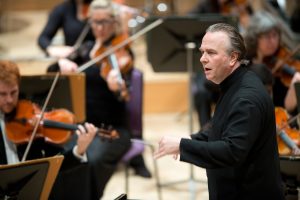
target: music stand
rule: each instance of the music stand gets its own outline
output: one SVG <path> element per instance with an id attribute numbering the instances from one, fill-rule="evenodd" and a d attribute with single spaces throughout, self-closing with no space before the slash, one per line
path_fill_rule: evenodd
<path id="1" fill-rule="evenodd" d="M 47 199 L 50 193 L 55 180 L 63 160 L 63 156 L 54 156 L 54 157 L 32 160 L 16 164 L 10 165 L 6 165 L 0 166 L 0 199 L 21 199 L 29 199 L 34 200 Z"/>
<path id="2" fill-rule="evenodd" d="M 210 25 L 221 22 L 228 23 L 237 26 L 237 19 L 233 17 L 213 14 L 204 14 L 200 15 L 178 16 L 171 16 L 164 18 L 164 23 L 147 34 L 146 40 L 147 46 L 147 57 L 155 72 L 188 72 L 189 76 L 189 130 L 191 135 L 193 132 L 193 95 L 192 88 L 193 72 L 197 69 L 202 71 L 202 66 L 199 60 L 200 56 L 199 47 L 206 30 Z M 185 182 L 189 182 L 191 197 L 191 199 L 195 199 L 195 181 L 193 170 L 193 166 L 191 163 L 190 168 L 190 176 L 188 180 L 184 180 L 162 184 L 158 184 L 159 188 Z M 157 17 L 153 17 L 148 20 L 150 23 L 157 19 Z"/>
<path id="3" fill-rule="evenodd" d="M 300 187 L 300 156 L 280 156 L 280 169 L 282 177 L 283 180 L 285 184 L 286 192 L 284 192 L 288 195 L 298 196 L 297 200 L 298 199 L 300 198 L 300 191 L 299 193 Z"/>
<path id="4" fill-rule="evenodd" d="M 74 113 L 77 122 L 83 122 L 85 119 L 85 78 L 84 74 L 70 74 L 66 75 L 60 75 L 58 81 L 56 85 L 53 93 L 50 99 L 47 107 L 50 109 L 60 108 L 64 108 Z M 55 76 L 55 74 L 50 73 L 43 75 L 31 75 L 21 76 L 20 91 L 20 99 L 27 99 L 42 106 L 50 89 Z"/>

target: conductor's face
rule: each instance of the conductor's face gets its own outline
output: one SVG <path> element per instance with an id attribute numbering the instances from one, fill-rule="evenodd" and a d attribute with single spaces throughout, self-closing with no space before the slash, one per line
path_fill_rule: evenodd
<path id="1" fill-rule="evenodd" d="M 234 57 L 228 50 L 230 46 L 229 37 L 223 32 L 207 32 L 203 38 L 202 43 L 200 49 L 201 54 L 200 61 L 202 63 L 206 77 L 209 80 L 217 84 L 221 83 L 226 77 L 230 75 L 233 70 L 234 65 L 236 64 L 236 60 L 234 61 Z"/>
<path id="2" fill-rule="evenodd" d="M 1 81 L 0 82 L 0 111 L 4 113 L 10 113 L 16 106 L 18 102 L 19 91 L 19 87 L 17 83 L 13 84 L 8 84 Z"/>

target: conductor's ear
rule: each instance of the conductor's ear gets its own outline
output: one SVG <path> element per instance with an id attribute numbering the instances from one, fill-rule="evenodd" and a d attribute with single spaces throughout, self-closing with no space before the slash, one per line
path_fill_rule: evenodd
<path id="1" fill-rule="evenodd" d="M 234 66 L 238 60 L 239 54 L 238 52 L 233 51 L 230 56 L 231 56 L 230 63 L 231 66 Z"/>

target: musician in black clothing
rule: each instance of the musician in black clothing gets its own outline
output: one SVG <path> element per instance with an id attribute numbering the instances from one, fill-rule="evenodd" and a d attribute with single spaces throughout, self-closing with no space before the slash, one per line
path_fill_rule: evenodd
<path id="1" fill-rule="evenodd" d="M 89 9 L 85 6 L 89 6 L 92 0 L 66 0 L 54 8 L 49 15 L 49 18 L 38 39 L 38 44 L 48 55 L 52 57 L 65 58 L 75 53 L 76 54 L 77 49 L 74 49 L 73 44 L 74 46 L 87 24 L 89 27 L 88 20 L 88 11 Z M 147 168 L 144 161 L 142 155 L 138 155 L 131 160 L 130 164 L 134 169 L 136 174 L 147 178 L 151 178 L 151 174 Z M 78 48 L 81 48 L 77 51 L 88 51 L 90 47 L 89 48 L 90 43 L 92 45 L 95 38 L 91 30 L 90 30 L 84 38 L 82 42 Z M 52 40 L 56 34 L 61 28 L 63 32 L 65 45 L 59 46 L 51 45 Z M 120 9 L 121 5 L 118 5 L 113 7 L 119 10 L 115 12 L 119 12 L 124 11 Z M 62 65 L 66 65 L 63 59 L 58 62 L 62 62 Z M 123 13 L 117 13 L 121 15 Z M 123 29 L 123 24 L 121 24 Z"/>
<path id="2" fill-rule="evenodd" d="M 90 185 L 91 190 L 93 195 L 93 199 L 99 199 L 103 195 L 105 187 L 112 175 L 121 159 L 129 149 L 130 145 L 130 132 L 128 124 L 128 119 L 126 110 L 127 92 L 126 92 L 128 85 L 124 83 L 130 80 L 130 68 L 119 75 L 117 70 L 111 68 L 105 76 L 100 65 L 106 64 L 103 59 L 102 61 L 90 66 L 83 71 L 86 76 L 86 120 L 98 126 L 102 123 L 113 126 L 120 133 L 120 138 L 110 143 L 104 143 L 96 136 L 88 150 L 88 159 L 93 176 Z M 51 66 L 47 71 L 54 71 L 58 70 L 64 73 L 68 73 L 76 71 L 79 66 L 89 61 L 98 55 L 104 49 L 108 49 L 110 45 L 123 35 L 119 19 L 115 12 L 110 1 L 102 0 L 94 0 L 90 6 L 90 17 L 89 22 L 96 39 L 94 42 L 85 42 L 78 51 L 76 56 L 72 60 L 68 59 L 60 59 L 57 65 Z M 129 47 L 122 48 L 123 54 L 119 57 L 117 57 L 117 61 L 126 62 L 132 60 L 132 55 Z"/>
<path id="3" fill-rule="evenodd" d="M 1 124 L 0 143 L 0 164 L 11 164 L 19 162 L 21 160 L 28 143 L 15 145 L 10 141 L 6 134 L 5 124 L 4 122 L 11 120 L 16 112 L 17 106 L 19 102 L 18 95 L 19 97 L 19 88 L 20 76 L 18 67 L 15 63 L 8 61 L 0 61 L 0 120 Z M 61 170 L 56 181 L 51 194 L 51 199 L 65 199 L 64 196 L 63 190 L 57 187 L 61 182 L 67 180 L 60 179 L 61 175 L 66 171 L 72 170 L 78 167 L 85 169 L 86 167 L 87 158 L 86 151 L 91 142 L 96 134 L 96 130 L 95 126 L 87 122 L 83 128 L 82 124 L 78 126 L 76 144 L 69 150 L 65 149 L 61 146 L 45 142 L 44 138 L 36 139 L 34 140 L 30 149 L 26 160 L 30 160 L 40 158 L 53 156 L 59 154 L 64 154 L 64 160 L 62 164 Z M 73 193 L 82 198 L 87 197 L 75 192 Z M 77 178 L 74 176 L 73 180 Z"/>

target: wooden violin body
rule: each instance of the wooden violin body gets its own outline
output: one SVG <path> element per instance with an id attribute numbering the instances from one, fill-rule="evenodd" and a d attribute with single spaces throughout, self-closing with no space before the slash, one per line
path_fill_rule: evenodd
<path id="1" fill-rule="evenodd" d="M 121 74 L 124 74 L 128 72 L 133 66 L 133 62 L 132 57 L 129 52 L 129 45 L 123 46 L 125 47 L 120 48 L 114 52 L 110 55 L 109 55 L 100 62 L 101 68 L 101 75 L 105 80 L 110 70 L 118 68 Z M 112 39 L 112 41 L 107 45 L 102 45 L 96 52 L 94 56 L 95 57 L 96 57 L 102 54 L 108 50 L 108 49 L 120 44 L 129 38 L 127 34 L 121 34 Z"/>
<path id="2" fill-rule="evenodd" d="M 293 58 L 292 57 L 294 53 L 287 49 L 288 48 L 281 47 L 276 55 L 274 60 L 270 63 L 268 65 L 272 71 L 272 72 L 275 76 L 279 77 L 282 83 L 288 88 L 291 83 L 292 78 L 295 73 L 295 72 L 300 71 L 300 61 Z"/>
<path id="3" fill-rule="evenodd" d="M 79 128 L 74 124 L 75 120 L 74 115 L 66 109 L 56 109 L 49 112 L 44 113 L 44 117 L 38 127 L 37 132 L 35 136 L 37 138 L 44 138 L 46 142 L 60 145 L 66 143 L 70 138 L 73 132 Z M 40 108 L 35 104 L 29 101 L 25 100 L 20 100 L 17 106 L 15 118 L 6 122 L 6 132 L 8 139 L 17 144 L 27 143 L 30 139 L 36 123 L 38 117 L 41 112 Z M 119 137 L 119 135 L 116 130 L 106 130 L 102 128 L 98 128 L 97 132 L 100 137 L 108 139 L 115 139 Z"/>
<path id="4" fill-rule="evenodd" d="M 277 130 L 277 134 L 278 150 L 280 155 L 287 155 L 291 154 L 293 149 L 298 147 L 299 145 L 300 147 L 300 133 L 297 129 L 291 128 L 288 124 L 288 115 L 286 110 L 280 107 L 276 107 L 275 110 L 276 122 Z"/>

